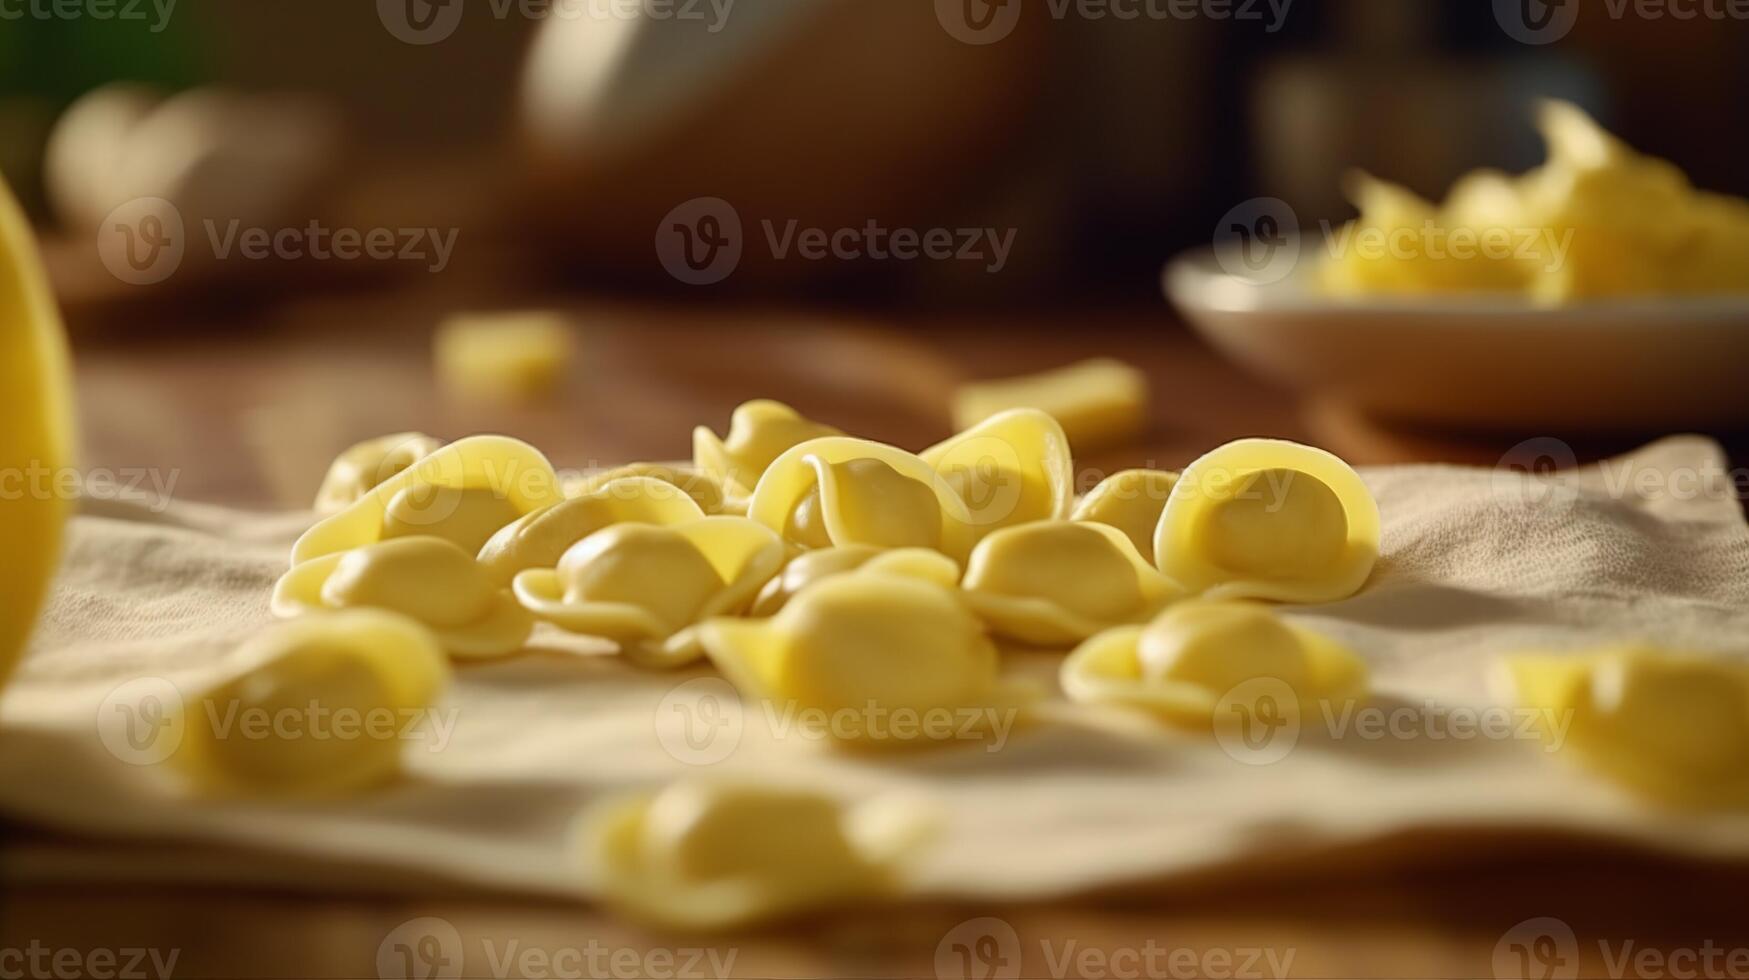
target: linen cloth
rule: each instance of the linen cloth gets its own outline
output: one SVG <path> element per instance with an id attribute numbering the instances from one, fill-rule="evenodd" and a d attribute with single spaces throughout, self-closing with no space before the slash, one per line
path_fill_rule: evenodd
<path id="1" fill-rule="evenodd" d="M 612 795 L 688 776 L 779 781 L 928 808 L 936 827 L 906 880 L 914 898 L 1045 899 L 1102 887 L 1141 886 L 1247 864 L 1365 848 L 1426 830 L 1549 830 L 1690 855 L 1749 858 L 1749 816 L 1671 811 L 1643 802 L 1547 753 L 1489 684 L 1501 655 L 1528 650 L 1577 652 L 1634 638 L 1742 657 L 1749 649 L 1749 536 L 1723 451 L 1703 438 L 1679 437 L 1565 476 L 1432 465 L 1363 470 L 1383 512 L 1383 556 L 1364 591 L 1345 601 L 1286 613 L 1353 646 L 1373 669 L 1372 714 L 1309 718 L 1274 760 L 1123 712 L 1052 703 L 998 746 L 964 743 L 894 754 L 848 753 L 803 736 L 761 705 L 737 703 L 708 666 L 672 674 L 639 670 L 587 642 L 541 632 L 530 652 L 497 662 L 460 666 L 444 708 L 455 725 L 448 739 L 409 745 L 406 779 L 366 795 L 319 803 L 190 800 L 162 765 L 138 765 L 115 747 L 116 690 L 142 677 L 191 693 L 223 676 L 239 642 L 271 622 L 267 597 L 308 514 L 255 515 L 204 506 L 136 501 L 89 503 L 73 524 L 63 570 L 28 657 L 0 702 L 0 813 L 59 834 L 102 841 L 101 871 L 157 878 L 208 878 L 328 889 L 422 883 L 587 899 L 595 876 L 573 847 L 578 813 Z M 1007 652 L 1007 669 L 1053 685 L 1062 652 Z M 15 871 L 44 878 L 97 872 L 57 847 L 59 857 L 19 861 Z"/>

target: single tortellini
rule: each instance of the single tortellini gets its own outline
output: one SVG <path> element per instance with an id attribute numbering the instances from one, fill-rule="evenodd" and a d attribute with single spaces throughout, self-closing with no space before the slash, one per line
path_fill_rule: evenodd
<path id="1" fill-rule="evenodd" d="M 982 737 L 1004 722 L 1004 711 L 1018 711 L 1027 694 L 998 680 L 998 653 L 979 622 L 952 588 L 908 575 L 859 571 L 828 578 L 809 587 L 769 620 L 716 618 L 701 625 L 698 636 L 710 658 L 743 694 L 827 719 L 825 731 L 842 744 L 893 747 L 954 738 Z"/>
<path id="2" fill-rule="evenodd" d="M 694 431 L 694 464 L 700 471 L 718 479 L 732 495 L 744 497 L 751 493 L 770 464 L 789 449 L 809 440 L 844 435 L 839 429 L 809 420 L 787 405 L 773 400 L 755 400 L 743 404 L 733 412 L 728 438 L 719 438 L 709 427 L 699 426 Z"/>
<path id="3" fill-rule="evenodd" d="M 1146 469 L 1132 469 L 1115 473 L 1103 480 L 1078 503 L 1072 513 L 1072 520 L 1094 522 L 1117 528 L 1129 538 L 1146 561 L 1155 564 L 1154 536 L 1166 504 L 1179 477 L 1175 472 Z"/>
<path id="4" fill-rule="evenodd" d="M 676 487 L 692 498 L 704 515 L 713 516 L 723 514 L 730 510 L 723 485 L 718 478 L 695 468 L 652 463 L 632 463 L 567 482 L 565 488 L 567 498 L 587 496 L 615 481 L 635 477 L 654 479 Z"/>
<path id="5" fill-rule="evenodd" d="M 576 497 L 560 501 L 534 512 L 501 529 L 478 552 L 480 562 L 494 581 L 507 587 L 519 572 L 531 569 L 553 569 L 571 546 L 597 532 L 622 523 L 668 526 L 696 522 L 707 516 L 688 493 L 670 482 L 647 476 L 632 476 L 613 480 Z"/>
<path id="6" fill-rule="evenodd" d="M 1561 753 L 1651 799 L 1680 806 L 1749 808 L 1749 664 L 1716 656 L 1669 651 L 1645 646 L 1629 646 L 1581 656 L 1527 655 L 1507 659 L 1504 674 L 1519 705 L 1539 710 L 1544 739 Z"/>
<path id="7" fill-rule="evenodd" d="M 1068 518 L 1073 504 L 1073 465 L 1068 441 L 1058 421 L 1040 410 L 1023 408 L 1002 412 L 921 453 L 920 457 L 946 479 L 970 510 L 975 533 L 982 536 L 1000 528 L 1036 521 Z"/>
<path id="8" fill-rule="evenodd" d="M 185 702 L 173 724 L 183 733 L 171 763 L 205 791 L 248 796 L 332 796 L 366 789 L 390 780 L 399 773 L 405 741 L 449 684 L 450 670 L 442 649 L 429 630 L 405 617 L 375 609 L 314 615 L 269 627 L 243 645 L 235 675 Z"/>
<path id="9" fill-rule="evenodd" d="M 488 536 L 502 519 L 514 520 L 563 499 L 551 464 L 534 447 L 503 436 L 477 436 L 463 439 L 435 451 L 366 492 L 351 505 L 317 523 L 293 545 L 292 565 L 387 540 L 411 535 L 443 538 L 472 554 L 484 527 Z"/>
<path id="10" fill-rule="evenodd" d="M 1299 717 L 1317 703 L 1345 703 L 1366 697 L 1369 673 L 1360 657 L 1321 634 L 1285 623 L 1271 607 L 1246 601 L 1192 599 L 1175 605 L 1148 624 L 1115 628 L 1091 638 L 1071 653 L 1060 671 L 1064 692 L 1076 702 L 1123 705 L 1142 709 L 1173 723 L 1198 728 L 1244 724 L 1248 718 Z"/>
<path id="11" fill-rule="evenodd" d="M 903 863 L 935 825 L 928 811 L 912 800 L 874 800 L 851 806 L 813 792 L 748 784 L 682 781 L 657 792 L 613 802 L 587 815 L 581 826 L 580 864 L 595 870 L 607 899 L 636 917 L 668 928 L 716 930 L 764 922 L 837 904 L 881 898 L 893 891 Z"/>
<path id="12" fill-rule="evenodd" d="M 1182 590 L 1143 559 L 1123 532 L 1102 524 L 1064 521 L 1043 521 L 1000 530 L 980 542 L 969 561 L 963 583 L 966 599 L 996 634 L 1026 643 L 1044 646 L 1074 644 L 1112 626 L 1145 621 L 1168 603 L 1182 597 Z"/>
<path id="13" fill-rule="evenodd" d="M 1380 518 L 1376 502 L 1354 469 L 1329 452 L 1286 441 L 1247 438 L 1221 447 L 1192 462 L 1177 482 L 1156 529 L 1154 552 L 1159 569 L 1190 591 L 1212 598 L 1251 598 L 1303 603 L 1341 600 L 1359 591 L 1371 572 L 1380 548 Z"/>
<path id="14" fill-rule="evenodd" d="M 973 534 L 970 510 L 949 483 L 918 456 L 880 443 L 846 437 L 831 437 L 802 443 L 785 452 L 766 470 L 750 500 L 748 515 L 802 547 L 812 549 L 849 545 L 869 545 L 882 548 L 918 547 L 937 550 L 959 561 L 969 551 Z"/>
<path id="15" fill-rule="evenodd" d="M 493 582 L 471 554 L 442 538 L 416 536 L 394 539 L 306 561 L 287 572 L 277 584 L 271 605 L 275 615 L 290 617 L 318 611 L 360 608 L 387 609 L 429 626 L 448 653 L 459 658 L 490 658 L 513 654 L 522 648 L 532 630 L 533 618 L 501 587 Z"/>
<path id="16" fill-rule="evenodd" d="M 959 564 L 934 550 L 916 548 L 884 549 L 867 545 L 849 545 L 804 552 L 787 563 L 780 574 L 772 579 L 761 591 L 750 612 L 754 616 L 764 617 L 774 615 L 795 596 L 816 582 L 838 575 L 859 570 L 909 575 L 949 587 L 957 586 L 961 573 Z"/>
<path id="17" fill-rule="evenodd" d="M 781 568 L 785 552 L 782 540 L 772 530 L 742 517 L 714 517 L 672 526 L 617 524 L 589 536 L 567 551 L 554 569 L 528 569 L 516 575 L 513 588 L 521 604 L 539 618 L 572 632 L 616 641 L 628 658 L 647 667 L 678 667 L 703 656 L 691 627 L 708 617 L 740 614 L 751 603 L 758 589 Z"/>
<path id="18" fill-rule="evenodd" d="M 421 433 L 408 432 L 384 436 L 354 445 L 340 454 L 331 465 L 316 497 L 314 508 L 319 514 L 328 515 L 340 512 L 386 480 L 397 475 L 443 446 L 442 441 Z"/>

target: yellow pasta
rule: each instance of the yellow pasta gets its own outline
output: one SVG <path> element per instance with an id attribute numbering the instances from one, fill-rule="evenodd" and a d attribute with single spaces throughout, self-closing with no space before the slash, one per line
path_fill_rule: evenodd
<path id="1" fill-rule="evenodd" d="M 1036 646 L 1073 644 L 1111 626 L 1144 621 L 1184 592 L 1143 559 L 1123 532 L 1101 524 L 1063 521 L 1046 521 L 1003 529 L 982 540 L 972 554 L 964 580 L 965 598 L 995 633 Z"/>
<path id="2" fill-rule="evenodd" d="M 517 574 L 513 585 L 519 602 L 538 617 L 572 632 L 614 640 L 627 657 L 645 666 L 677 667 L 703 656 L 690 627 L 706 617 L 743 613 L 760 587 L 780 569 L 784 558 L 784 544 L 774 531 L 742 517 L 714 517 L 672 526 L 617 523 L 582 540 L 566 552 L 555 569 L 528 569 Z"/>
<path id="3" fill-rule="evenodd" d="M 1072 652 L 1060 671 L 1063 689 L 1073 701 L 1140 708 L 1173 723 L 1204 729 L 1240 723 L 1245 717 L 1298 715 L 1319 702 L 1346 702 L 1366 697 L 1368 671 L 1357 655 L 1315 632 L 1287 624 L 1269 607 L 1249 602 L 1189 600 L 1172 607 L 1147 625 L 1115 628 L 1091 638 Z"/>
<path id="4" fill-rule="evenodd" d="M 694 468 L 650 463 L 633 463 L 564 483 L 566 497 L 579 497 L 591 494 L 610 483 L 630 477 L 643 477 L 658 480 L 681 489 L 697 504 L 704 515 L 713 516 L 723 514 L 728 511 L 725 489 L 717 478 Z"/>
<path id="5" fill-rule="evenodd" d="M 945 478 L 969 508 L 975 533 L 981 536 L 997 529 L 1033 521 L 1067 518 L 1073 505 L 1073 465 L 1067 438 L 1054 417 L 1035 409 L 1017 409 L 997 414 L 919 455 Z"/>
<path id="6" fill-rule="evenodd" d="M 1134 469 L 1115 473 L 1103 480 L 1076 505 L 1072 513 L 1072 520 L 1094 522 L 1117 528 L 1127 536 L 1147 562 L 1155 564 L 1154 537 L 1166 504 L 1178 479 L 1178 474 L 1169 471 Z"/>
<path id="7" fill-rule="evenodd" d="M 342 452 L 331 465 L 316 498 L 314 508 L 319 514 L 330 515 L 345 509 L 384 481 L 397 475 L 443 446 L 440 440 L 420 433 L 406 432 L 380 437 L 359 443 Z"/>
<path id="8" fill-rule="evenodd" d="M 477 436 L 463 439 L 435 451 L 408 468 L 373 487 L 345 509 L 320 521 L 294 543 L 292 555 L 293 565 L 384 540 L 390 505 L 405 493 L 411 494 L 407 512 L 418 512 L 425 501 L 441 501 L 446 506 L 461 499 L 457 491 L 484 490 L 507 502 L 516 513 L 526 515 L 563 499 L 551 464 L 536 450 L 520 441 L 500 436 Z M 481 495 L 468 495 L 477 501 Z"/>
<path id="9" fill-rule="evenodd" d="M 400 769 L 404 740 L 446 688 L 451 674 L 442 649 L 429 631 L 408 618 L 373 609 L 312 615 L 268 628 L 242 647 L 235 676 L 185 702 L 180 718 L 172 721 L 183 734 L 171 761 L 199 787 L 215 793 L 256 796 L 330 796 L 368 789 L 395 777 Z"/>
<path id="10" fill-rule="evenodd" d="M 746 402 L 734 411 L 728 436 L 720 439 L 709 427 L 699 426 L 694 431 L 694 463 L 697 469 L 716 478 L 734 495 L 744 497 L 750 494 L 769 465 L 789 449 L 809 440 L 844 435 L 839 430 L 807 419 L 785 404 L 768 399 Z"/>
<path id="11" fill-rule="evenodd" d="M 935 549 L 959 560 L 968 553 L 973 535 L 971 512 L 950 484 L 919 457 L 884 444 L 846 437 L 829 437 L 798 444 L 776 459 L 761 478 L 749 502 L 748 515 L 805 549 L 864 544 L 885 548 L 916 547 Z"/>
<path id="12" fill-rule="evenodd" d="M 636 917 L 670 928 L 716 930 L 764 922 L 847 902 L 880 898 L 892 892 L 902 863 L 932 827 L 928 814 L 913 804 L 876 801 L 848 807 L 831 798 L 805 791 L 746 784 L 679 782 L 653 795 L 639 795 L 605 806 L 585 819 L 581 830 L 583 863 L 596 872 L 607 898 Z"/>
<path id="13" fill-rule="evenodd" d="M 551 311 L 489 314 L 462 314 L 450 318 L 439 329 L 433 342 L 439 377 L 450 389 L 472 396 L 510 401 L 531 401 L 551 394 L 565 378 L 573 359 L 574 341 L 571 327 L 564 317 Z"/>
<path id="14" fill-rule="evenodd" d="M 699 628 L 699 638 L 709 656 L 743 694 L 827 718 L 829 736 L 846 743 L 890 746 L 966 737 L 968 726 L 985 727 L 999 723 L 998 712 L 1017 707 L 1022 695 L 998 682 L 997 652 L 979 623 L 952 589 L 914 576 L 862 571 L 830 577 L 806 589 L 770 620 L 712 619 Z"/>
<path id="15" fill-rule="evenodd" d="M 867 545 L 851 545 L 804 552 L 788 562 L 781 573 L 763 588 L 749 614 L 761 617 L 774 615 L 795 596 L 813 584 L 836 575 L 862 570 L 915 576 L 950 588 L 957 586 L 961 573 L 958 564 L 938 552 L 916 548 L 884 549 Z"/>
<path id="16" fill-rule="evenodd" d="M 1252 598 L 1304 603 L 1335 601 L 1357 593 L 1370 574 L 1381 544 L 1378 505 L 1353 469 L 1334 455 L 1306 446 L 1279 440 L 1249 439 L 1222 446 L 1193 462 L 1179 478 L 1157 526 L 1154 551 L 1159 569 L 1190 591 L 1212 598 Z"/>
<path id="17" fill-rule="evenodd" d="M 294 567 L 280 579 L 272 599 L 273 613 L 287 618 L 313 612 L 364 607 L 394 611 L 430 627 L 448 653 L 460 658 L 491 658 L 514 653 L 521 649 L 531 632 L 533 620 L 508 593 L 493 582 L 471 554 L 442 538 L 419 536 L 394 539 L 316 558 Z"/>
<path id="18" fill-rule="evenodd" d="M 1059 422 L 1071 445 L 1080 452 L 1116 446 L 1134 437 L 1145 428 L 1148 405 L 1148 383 L 1143 372 L 1118 360 L 1099 358 L 1034 375 L 962 385 L 953 396 L 953 417 L 956 429 L 968 429 L 1009 409 L 1028 408 L 1043 411 Z"/>
<path id="19" fill-rule="evenodd" d="M 1749 665 L 1720 657 L 1641 646 L 1627 646 L 1579 656 L 1525 655 L 1507 659 L 1505 675 L 1520 705 L 1539 710 L 1544 738 L 1560 753 L 1646 797 L 1671 805 L 1740 808 L 1749 806 Z"/>
<path id="20" fill-rule="evenodd" d="M 573 498 L 555 502 L 532 512 L 500 530 L 478 552 L 480 562 L 494 581 L 507 587 L 517 573 L 530 569 L 556 567 L 563 555 L 578 542 L 599 531 L 620 523 L 675 525 L 698 521 L 707 516 L 691 495 L 673 483 L 648 476 L 632 476 L 613 480 Z"/>

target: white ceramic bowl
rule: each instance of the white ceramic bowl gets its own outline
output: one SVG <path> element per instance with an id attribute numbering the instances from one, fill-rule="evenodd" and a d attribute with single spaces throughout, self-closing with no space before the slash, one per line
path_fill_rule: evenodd
<path id="1" fill-rule="evenodd" d="M 1348 300 L 1323 296 L 1307 286 L 1315 270 L 1308 259 L 1282 280 L 1263 284 L 1226 272 L 1210 248 L 1173 259 L 1165 271 L 1165 292 L 1184 318 L 1217 349 L 1262 377 L 1382 419 L 1493 429 L 1608 432 L 1749 427 L 1749 296 L 1620 299 L 1546 310 L 1513 296 L 1489 295 Z"/>

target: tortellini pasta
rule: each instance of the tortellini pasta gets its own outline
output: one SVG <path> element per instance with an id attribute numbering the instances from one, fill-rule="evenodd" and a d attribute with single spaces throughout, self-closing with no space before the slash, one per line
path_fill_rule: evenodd
<path id="1" fill-rule="evenodd" d="M 719 438 L 709 427 L 701 426 L 694 430 L 694 464 L 699 470 L 716 478 L 733 494 L 744 497 L 750 493 L 772 462 L 791 448 L 809 440 L 844 435 L 839 429 L 809 420 L 788 405 L 770 400 L 754 400 L 740 406 L 733 412 L 728 438 Z"/>
<path id="2" fill-rule="evenodd" d="M 571 632 L 614 640 L 628 658 L 647 666 L 672 668 L 696 660 L 702 655 L 690 627 L 708 617 L 743 613 L 759 588 L 779 570 L 784 558 L 784 544 L 773 531 L 743 517 L 714 517 L 672 526 L 619 523 L 588 536 L 567 551 L 554 569 L 529 569 L 517 574 L 513 585 L 519 602 L 538 617 Z"/>
<path id="3" fill-rule="evenodd" d="M 1168 603 L 1184 595 L 1181 589 L 1142 558 L 1122 531 L 1102 524 L 1064 521 L 1045 521 L 1002 529 L 981 541 L 971 556 L 963 582 L 966 599 L 995 633 L 1030 644 L 1055 645 L 1075 643 L 1111 626 L 1144 621 Z"/>
<path id="4" fill-rule="evenodd" d="M 686 781 L 670 785 L 654 795 L 640 795 L 608 805 L 586 818 L 582 828 L 582 863 L 598 872 L 606 897 L 635 916 L 672 929 L 723 929 L 772 920 L 834 904 L 882 897 L 893 889 L 904 859 L 928 833 L 934 821 L 914 803 L 876 800 L 848 807 L 829 797 L 801 790 L 753 785 Z"/>
<path id="5" fill-rule="evenodd" d="M 573 545 L 596 532 L 623 523 L 672 525 L 701 521 L 706 515 L 692 496 L 670 482 L 647 476 L 632 476 L 611 481 L 570 499 L 559 501 L 531 513 L 498 531 L 478 552 L 480 562 L 494 581 L 507 587 L 517 574 L 528 569 L 553 568 Z"/>
<path id="6" fill-rule="evenodd" d="M 849 545 L 869 545 L 885 548 L 918 547 L 934 549 L 960 560 L 969 550 L 973 534 L 970 511 L 951 485 L 919 457 L 880 443 L 846 437 L 832 437 L 801 443 L 777 458 L 766 471 L 750 499 L 748 515 L 798 545 L 810 549 Z"/>
<path id="7" fill-rule="evenodd" d="M 833 576 L 809 587 L 769 620 L 716 618 L 702 625 L 698 637 L 713 661 L 743 694 L 830 717 L 829 734 L 842 742 L 869 745 L 897 745 L 965 736 L 965 728 L 929 724 L 894 724 L 901 716 L 914 722 L 942 714 L 980 726 L 999 721 L 991 715 L 1024 702 L 1026 693 L 999 683 L 997 652 L 978 621 L 952 589 L 914 576 L 862 571 Z"/>
<path id="8" fill-rule="evenodd" d="M 271 607 L 277 615 L 288 617 L 314 612 L 364 607 L 389 610 L 418 621 L 432 630 L 448 653 L 460 658 L 492 658 L 520 651 L 532 629 L 533 621 L 508 592 L 494 583 L 472 555 L 449 541 L 437 537 L 415 536 L 388 540 L 306 561 L 283 575 L 276 588 Z"/>
<path id="9" fill-rule="evenodd" d="M 727 502 L 724 487 L 718 478 L 694 468 L 651 463 L 634 463 L 593 474 L 566 483 L 564 488 L 567 497 L 586 496 L 615 481 L 633 477 L 650 478 L 675 486 L 692 498 L 704 515 L 713 516 L 725 513 Z"/>
<path id="10" fill-rule="evenodd" d="M 1507 659 L 1505 677 L 1522 707 L 1540 709 L 1544 736 L 1559 752 L 1643 795 L 1668 805 L 1749 808 L 1749 665 L 1719 657 L 1631 645 L 1582 656 L 1526 655 Z"/>
<path id="11" fill-rule="evenodd" d="M 320 521 L 293 544 L 292 564 L 376 543 L 394 535 L 409 533 L 446 538 L 466 550 L 467 541 L 478 535 L 479 529 L 506 515 L 516 518 L 562 500 L 555 471 L 543 455 L 523 442 L 499 436 L 475 436 L 444 446 L 369 490 L 347 508 Z"/>
<path id="12" fill-rule="evenodd" d="M 1073 505 L 1073 465 L 1067 438 L 1054 418 L 1036 409 L 1017 409 L 1000 413 L 921 453 L 920 457 L 945 478 L 969 508 L 975 534 L 984 535 L 996 529 L 1034 521 L 1067 518 Z"/>
<path id="13" fill-rule="evenodd" d="M 406 432 L 364 441 L 345 450 L 332 463 L 318 492 L 314 507 L 319 514 L 329 515 L 340 512 L 386 480 L 397 475 L 443 446 L 440 440 L 420 433 Z"/>
<path id="14" fill-rule="evenodd" d="M 448 686 L 451 669 L 431 632 L 406 617 L 372 609 L 312 615 L 271 627 L 254 637 L 239 651 L 236 675 L 188 700 L 173 723 L 183 734 L 171 762 L 200 788 L 213 793 L 258 796 L 330 796 L 366 789 L 392 779 L 400 770 L 405 735 Z"/>
<path id="15" fill-rule="evenodd" d="M 1281 440 L 1247 439 L 1225 445 L 1194 461 L 1181 475 L 1157 525 L 1154 550 L 1158 568 L 1188 590 L 1212 598 L 1250 598 L 1306 603 L 1341 600 L 1359 591 L 1371 572 L 1380 548 L 1380 520 L 1377 504 L 1357 473 L 1339 458 L 1322 450 Z"/>
<path id="16" fill-rule="evenodd" d="M 1149 388 L 1145 374 L 1135 367 L 1114 359 L 1097 358 L 1030 376 L 971 383 L 961 386 L 953 397 L 953 415 L 956 428 L 967 429 L 1008 409 L 1027 408 L 1044 411 L 1058 422 L 1077 452 L 1118 445 L 1145 428 Z"/>
<path id="17" fill-rule="evenodd" d="M 815 583 L 833 576 L 859 570 L 909 575 L 931 581 L 947 587 L 957 587 L 961 572 L 957 563 L 938 552 L 919 548 L 883 549 L 867 545 L 851 545 L 804 552 L 788 562 L 780 573 L 765 585 L 750 612 L 753 616 L 763 617 L 775 614 L 796 595 Z"/>
<path id="18" fill-rule="evenodd" d="M 1166 504 L 1179 477 L 1175 472 L 1145 469 L 1119 471 L 1104 479 L 1075 506 L 1071 519 L 1100 523 L 1119 529 L 1129 538 L 1146 561 L 1155 564 L 1154 536 Z"/>
<path id="19" fill-rule="evenodd" d="M 1193 599 L 1177 604 L 1145 626 L 1124 626 L 1097 635 L 1074 650 L 1061 668 L 1061 684 L 1072 701 L 1140 708 L 1176 724 L 1199 728 L 1238 723 L 1246 717 L 1298 715 L 1319 702 L 1341 703 L 1365 698 L 1368 684 L 1366 666 L 1354 653 L 1318 633 L 1285 623 L 1270 607 L 1250 602 Z"/>

